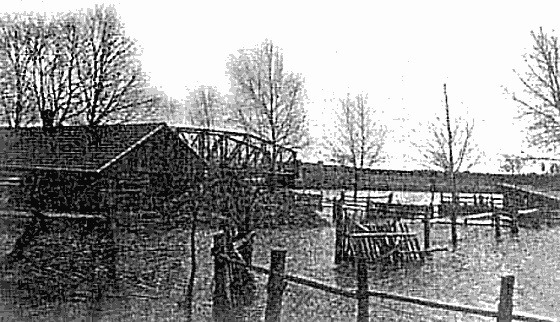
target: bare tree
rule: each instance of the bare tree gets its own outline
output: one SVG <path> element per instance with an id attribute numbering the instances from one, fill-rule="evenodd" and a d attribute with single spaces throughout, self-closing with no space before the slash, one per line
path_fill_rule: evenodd
<path id="1" fill-rule="evenodd" d="M 86 124 L 93 126 L 110 121 L 127 121 L 141 116 L 134 112 L 139 108 L 152 105 L 154 97 L 146 92 L 146 85 L 138 58 L 139 50 L 135 41 L 125 35 L 123 27 L 113 7 L 98 7 L 86 14 L 83 32 L 82 47 L 79 52 L 77 74 L 77 78 L 80 84 L 79 91 L 80 103 L 84 108 Z"/>
<path id="2" fill-rule="evenodd" d="M 422 128 L 427 130 L 428 138 L 422 141 L 410 142 L 419 150 L 420 157 L 418 161 L 426 167 L 433 168 L 449 173 L 452 167 L 454 173 L 461 171 L 468 171 L 475 165 L 479 164 L 482 154 L 473 139 L 474 127 L 474 121 L 470 122 L 460 117 L 454 119 L 454 124 L 449 124 L 451 133 L 448 133 L 447 124 L 446 120 L 436 117 L 435 122 L 430 122 Z M 450 143 L 452 148 L 452 152 L 454 156 L 453 165 L 452 165 L 449 147 Z M 426 134 L 418 130 L 413 129 L 411 133 Z"/>
<path id="3" fill-rule="evenodd" d="M 228 72 L 232 85 L 232 92 L 235 96 L 235 103 L 231 105 L 232 111 L 232 122 L 247 132 L 255 134 L 268 140 L 272 143 L 271 160 L 271 168 L 275 170 L 275 163 L 278 150 L 277 146 L 283 146 L 293 148 L 301 148 L 309 144 L 308 122 L 304 105 L 306 98 L 306 91 L 304 87 L 304 81 L 301 75 L 285 71 L 283 55 L 278 47 L 275 47 L 271 41 L 266 40 L 257 48 L 245 50 L 240 50 L 238 55 L 232 55 L 228 64 Z"/>
<path id="4" fill-rule="evenodd" d="M 427 129 L 428 133 L 426 140 L 419 142 L 412 142 L 410 143 L 418 149 L 420 156 L 419 162 L 428 167 L 443 170 L 450 182 L 452 199 L 451 215 L 452 243 L 455 248 L 457 243 L 456 222 L 456 209 L 458 205 L 456 173 L 460 171 L 466 171 L 480 162 L 482 154 L 473 140 L 474 122 L 469 122 L 460 117 L 452 119 L 450 115 L 446 83 L 443 87 L 445 102 L 445 121 L 438 116 L 434 122 L 429 122 L 428 125 L 423 127 Z M 426 137 L 423 132 L 418 135 Z M 412 129 L 413 133 L 420 131 Z"/>
<path id="5" fill-rule="evenodd" d="M 126 36 L 114 8 L 98 6 L 84 14 L 72 13 L 50 17 L 39 15 L 29 16 L 23 15 L 7 16 L 1 21 L 2 27 L 1 34 L 3 45 L 0 51 L 3 61 L 1 74 L 13 75 L 2 79 L 3 85 L 1 96 L 4 109 L 4 116 L 11 124 L 19 126 L 22 120 L 30 114 L 41 119 L 44 126 L 56 126 L 68 123 L 78 123 L 94 126 L 107 122 L 129 121 L 135 118 L 142 118 L 141 112 L 154 102 L 154 96 L 149 93 L 137 56 L 139 51 L 135 41 Z"/>
<path id="6" fill-rule="evenodd" d="M 152 104 L 136 107 L 126 112 L 125 115 L 130 114 L 134 114 L 127 120 L 132 121 L 138 120 L 144 122 L 165 122 L 169 124 L 181 123 L 181 118 L 182 114 L 185 109 L 185 105 L 184 102 L 169 96 L 163 92 L 155 88 L 146 89 L 146 96 L 151 95 Z"/>
<path id="7" fill-rule="evenodd" d="M 226 124 L 227 118 L 227 104 L 224 96 L 220 94 L 216 87 L 202 85 L 197 88 L 189 92 L 188 103 L 188 114 L 189 122 L 193 125 L 207 128 L 222 127 Z"/>
<path id="8" fill-rule="evenodd" d="M 336 121 L 334 133 L 325 133 L 325 138 L 326 148 L 331 151 L 332 157 L 338 162 L 343 164 L 348 163 L 352 165 L 354 174 L 354 197 L 356 200 L 357 196 L 359 177 L 359 172 L 365 167 L 369 167 L 382 160 L 383 154 L 382 154 L 387 132 L 386 127 L 375 118 L 375 111 L 367 102 L 367 95 L 360 94 L 353 98 L 348 94 L 346 98 L 339 100 L 339 108 L 336 114 Z"/>
<path id="9" fill-rule="evenodd" d="M 523 158 L 516 156 L 508 154 L 504 154 L 503 156 L 502 154 L 503 162 L 500 167 L 503 171 L 513 174 L 518 173 L 520 173 L 521 169 L 526 165 L 527 160 Z"/>
<path id="10" fill-rule="evenodd" d="M 31 64 L 31 57 L 27 43 L 28 39 L 33 38 L 29 27 L 30 23 L 25 17 L 8 15 L 4 15 L 0 21 L 0 95 L 1 103 L 2 123 L 7 123 L 10 127 L 17 128 L 33 122 L 34 110 L 35 104 L 32 99 L 31 84 L 27 71 Z"/>
<path id="11" fill-rule="evenodd" d="M 560 142 L 560 76 L 559 63 L 560 57 L 559 52 L 558 37 L 545 33 L 541 27 L 538 32 L 531 31 L 531 35 L 533 39 L 533 46 L 532 51 L 524 55 L 524 59 L 528 67 L 528 71 L 522 74 L 514 70 L 523 86 L 523 91 L 521 95 L 514 93 L 513 100 L 518 103 L 521 109 L 521 116 L 531 119 L 529 127 L 529 143 L 534 146 L 553 150 Z"/>

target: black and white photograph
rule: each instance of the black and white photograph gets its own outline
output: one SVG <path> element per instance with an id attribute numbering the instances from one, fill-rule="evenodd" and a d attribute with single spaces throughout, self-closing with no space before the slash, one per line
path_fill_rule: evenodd
<path id="1" fill-rule="evenodd" d="M 232 322 L 515 321 L 545 322 L 560 321 L 560 109 L 560 4 L 552 1 L 516 2 L 500 1 L 247 1 L 19 0 L 0 5 L 0 322 L 149 322 Z"/>

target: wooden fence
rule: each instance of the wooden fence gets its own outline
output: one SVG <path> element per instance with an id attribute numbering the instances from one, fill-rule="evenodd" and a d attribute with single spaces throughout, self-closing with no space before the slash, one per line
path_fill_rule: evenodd
<path id="1" fill-rule="evenodd" d="M 489 195 L 485 194 L 470 194 L 458 193 L 457 195 L 459 204 L 464 205 L 473 205 L 484 206 L 490 208 L 493 206 L 500 209 L 503 204 L 503 195 L 493 194 Z M 448 204 L 452 202 L 452 195 L 449 193 L 440 193 L 440 204 Z"/>
<path id="2" fill-rule="evenodd" d="M 506 322 L 515 320 L 537 322 L 556 321 L 550 318 L 523 313 L 513 312 L 514 276 L 504 276 L 501 280 L 501 286 L 498 305 L 496 311 L 472 306 L 454 304 L 423 298 L 406 296 L 380 291 L 370 290 L 368 284 L 368 269 L 365 257 L 356 257 L 357 279 L 357 289 L 351 291 L 335 287 L 319 282 L 285 273 L 286 259 L 287 250 L 275 249 L 271 251 L 271 262 L 270 269 L 250 264 L 245 261 L 232 258 L 223 253 L 215 253 L 213 311 L 214 321 L 230 321 L 231 303 L 227 296 L 226 287 L 226 273 L 228 264 L 237 267 L 241 267 L 253 272 L 268 275 L 267 296 L 265 315 L 265 322 L 281 322 L 283 293 L 287 283 L 291 283 L 306 286 L 315 290 L 358 300 L 356 310 L 357 314 L 356 321 L 361 322 L 369 322 L 370 312 L 369 297 L 384 299 L 430 308 L 445 310 L 495 318 L 500 322 Z M 214 236 L 214 250 L 223 248 L 224 234 Z"/>

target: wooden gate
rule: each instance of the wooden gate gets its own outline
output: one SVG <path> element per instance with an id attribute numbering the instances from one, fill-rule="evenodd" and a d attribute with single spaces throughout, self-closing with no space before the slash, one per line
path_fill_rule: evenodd
<path id="1" fill-rule="evenodd" d="M 405 262 L 409 262 L 423 259 L 423 253 L 420 248 L 420 244 L 415 232 L 410 232 L 409 227 L 400 219 L 394 219 L 381 222 L 366 222 L 357 218 L 339 205 L 333 208 L 336 230 L 335 253 L 335 263 L 348 262 L 355 262 L 356 258 L 361 257 L 365 257 L 368 262 L 397 264 Z"/>

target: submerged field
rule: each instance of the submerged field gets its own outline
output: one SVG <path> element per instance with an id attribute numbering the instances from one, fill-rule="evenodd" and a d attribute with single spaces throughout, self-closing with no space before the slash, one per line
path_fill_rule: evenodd
<path id="1" fill-rule="evenodd" d="M 515 310 L 553 317 L 560 315 L 560 307 L 556 306 L 555 295 L 560 293 L 560 282 L 556 274 L 560 259 L 555 247 L 560 241 L 560 229 L 528 230 L 522 229 L 518 237 L 512 237 L 506 232 L 500 242 L 496 241 L 492 229 L 481 227 L 461 227 L 459 247 L 455 252 L 436 253 L 424 263 L 411 264 L 401 267 L 371 267 L 370 272 L 370 288 L 390 292 L 488 308 L 496 308 L 501 274 L 512 273 L 516 276 Z M 97 316 L 99 321 L 183 321 L 185 314 L 179 303 L 183 302 L 190 269 L 189 246 L 189 231 L 183 226 L 168 231 L 128 232 L 120 236 L 123 246 L 117 258 L 118 277 L 115 281 L 124 297 L 111 297 L 109 293 L 94 310 L 88 309 L 84 303 L 74 302 L 55 307 L 44 306 L 30 307 L 18 312 L 17 307 L 26 303 L 6 300 L 9 284 L 4 279 L 2 292 L 4 317 L 12 317 L 17 321 L 29 316 L 35 321 L 59 320 L 63 316 L 73 316 L 77 322 L 87 316 Z M 334 244 L 334 229 L 330 227 L 307 229 L 289 228 L 258 230 L 253 263 L 268 268 L 271 248 L 287 248 L 287 272 L 344 288 L 355 288 L 355 273 L 351 267 L 336 267 L 333 262 Z M 356 301 L 314 290 L 306 287 L 288 284 L 283 301 L 283 316 L 285 321 L 347 321 L 355 319 Z M 388 321 L 464 321 L 493 320 L 439 310 L 428 310 L 424 308 L 385 300 L 371 299 L 370 315 Z M 197 253 L 199 264 L 195 286 L 194 321 L 211 321 L 212 278 L 213 270 L 212 258 L 210 254 L 212 231 L 208 230 L 197 233 Z M 267 276 L 256 274 L 257 300 L 251 305 L 240 310 L 246 321 L 261 320 L 264 316 Z M 2 225 L 0 250 L 8 249 L 13 238 L 22 230 L 16 221 L 9 225 Z M 435 226 L 432 233 L 434 246 L 444 246 L 449 242 L 449 226 Z M 411 227 L 420 233 L 420 225 Z"/>

